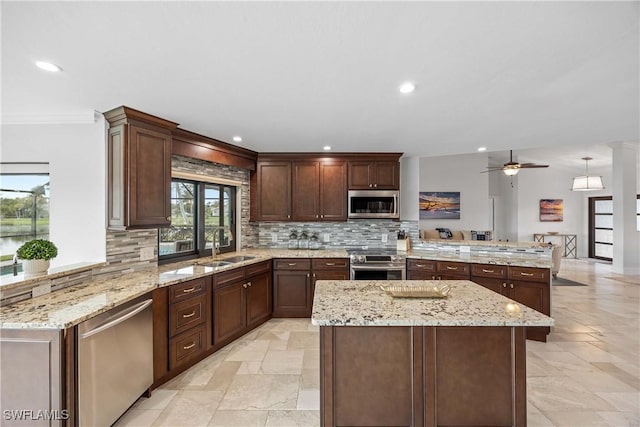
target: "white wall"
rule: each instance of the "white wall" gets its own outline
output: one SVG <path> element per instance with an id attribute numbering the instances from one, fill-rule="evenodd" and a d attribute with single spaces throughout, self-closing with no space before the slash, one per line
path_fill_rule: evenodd
<path id="1" fill-rule="evenodd" d="M 419 217 L 419 204 L 418 196 L 420 185 L 420 157 L 402 157 L 400 160 L 400 213 L 401 219 L 406 221 L 413 220 L 417 221 Z"/>
<path id="2" fill-rule="evenodd" d="M 439 227 L 444 227 L 457 230 L 490 230 L 489 217 L 489 173 L 479 173 L 486 170 L 488 162 L 487 155 L 482 153 L 464 155 L 429 157 L 420 158 L 420 177 L 419 192 L 460 192 L 461 212 L 459 220 L 419 220 L 420 229 L 431 229 Z M 408 196 L 418 198 L 418 194 Z"/>
<path id="3" fill-rule="evenodd" d="M 104 119 L 100 116 L 96 122 L 77 124 L 3 124 L 1 129 L 2 143 L 2 162 L 49 162 L 50 184 L 50 238 L 59 249 L 58 255 L 50 264 L 54 267 L 89 261 L 102 261 L 106 260 L 105 207 L 105 163 L 105 136 L 106 128 Z"/>

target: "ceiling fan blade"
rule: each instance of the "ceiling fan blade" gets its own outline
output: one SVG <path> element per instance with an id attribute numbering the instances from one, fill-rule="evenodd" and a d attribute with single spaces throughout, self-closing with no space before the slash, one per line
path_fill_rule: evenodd
<path id="1" fill-rule="evenodd" d="M 548 165 L 544 165 L 529 163 L 525 163 L 520 165 L 520 168 L 545 168 L 550 166 Z"/>

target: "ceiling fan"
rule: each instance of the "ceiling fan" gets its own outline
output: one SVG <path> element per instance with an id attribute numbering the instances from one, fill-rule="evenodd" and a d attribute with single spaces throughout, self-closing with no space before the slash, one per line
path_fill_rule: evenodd
<path id="1" fill-rule="evenodd" d="M 489 169 L 480 173 L 497 171 L 501 170 L 506 174 L 504 175 L 512 176 L 517 174 L 520 169 L 537 168 L 546 168 L 550 165 L 542 165 L 531 163 L 519 163 L 513 161 L 512 150 L 510 150 L 510 161 L 506 163 L 502 166 L 491 166 L 487 168 Z"/>

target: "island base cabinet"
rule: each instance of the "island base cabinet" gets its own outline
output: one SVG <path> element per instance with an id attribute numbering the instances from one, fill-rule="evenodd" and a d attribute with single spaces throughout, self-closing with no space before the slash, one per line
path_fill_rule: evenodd
<path id="1" fill-rule="evenodd" d="M 340 327 L 322 326 L 320 338 L 320 350 L 321 426 L 526 426 L 526 380 L 525 327 Z"/>

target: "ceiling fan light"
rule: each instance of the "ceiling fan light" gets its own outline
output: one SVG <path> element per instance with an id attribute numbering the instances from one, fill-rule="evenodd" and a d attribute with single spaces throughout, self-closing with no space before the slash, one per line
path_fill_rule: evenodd
<path id="1" fill-rule="evenodd" d="M 519 170 L 518 168 L 508 168 L 508 167 L 503 169 L 504 174 L 508 176 L 513 176 L 517 174 Z"/>
<path id="2" fill-rule="evenodd" d="M 601 176 L 579 176 L 575 178 L 574 176 L 571 191 L 590 191 L 603 190 L 604 188 L 603 182 Z"/>

